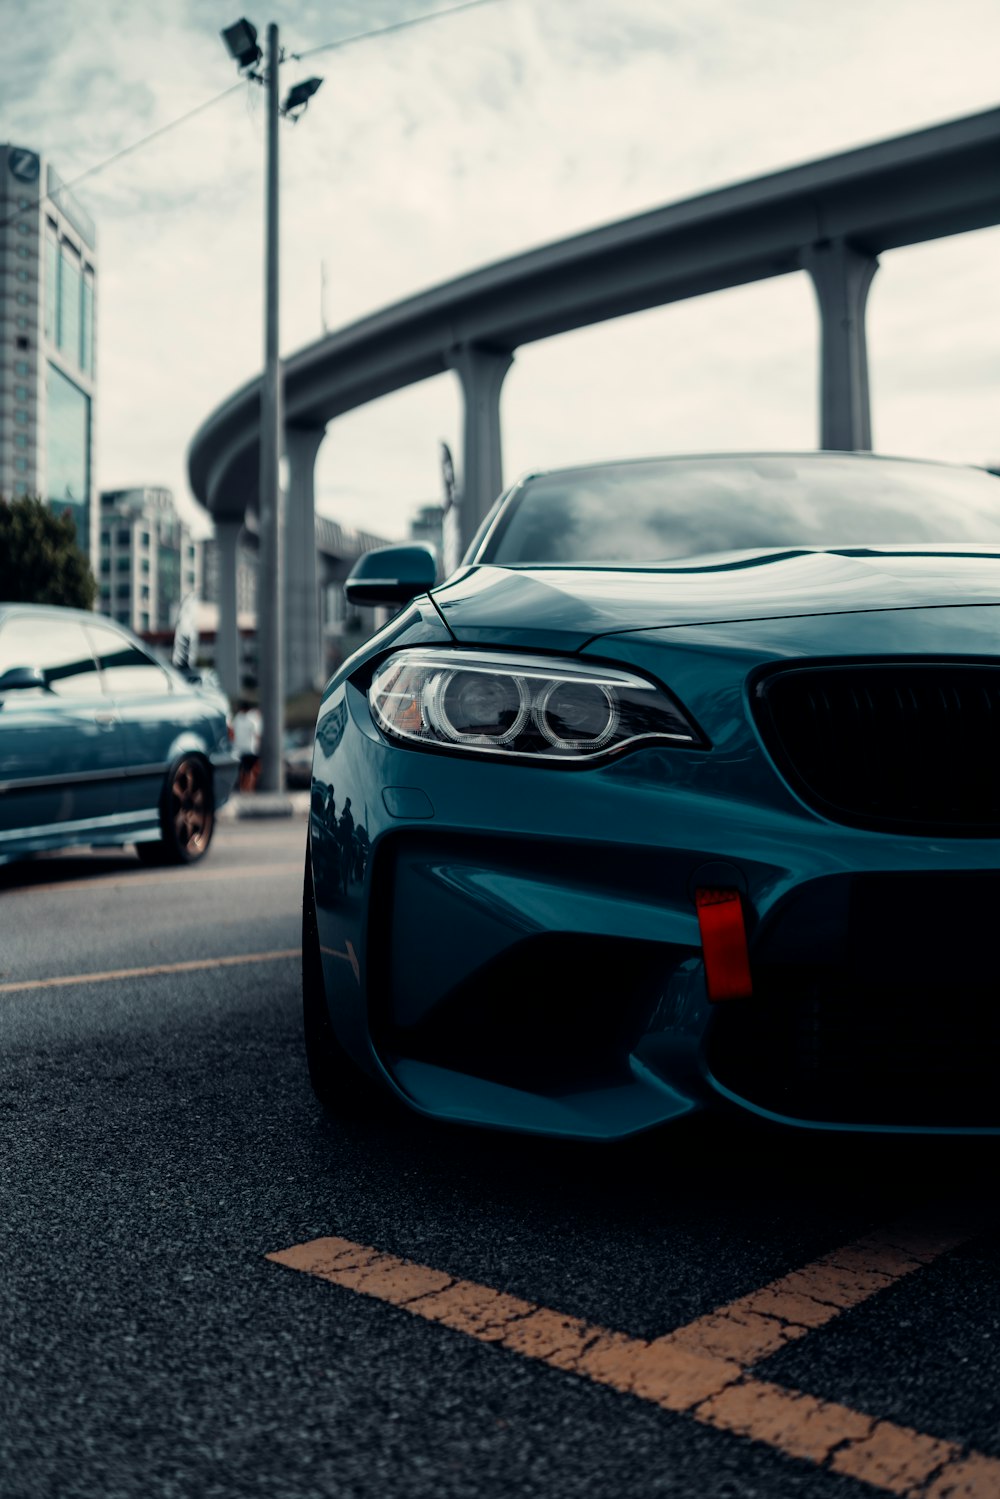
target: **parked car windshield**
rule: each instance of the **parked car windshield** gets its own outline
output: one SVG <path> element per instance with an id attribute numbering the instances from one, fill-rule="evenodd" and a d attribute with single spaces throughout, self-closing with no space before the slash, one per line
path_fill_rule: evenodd
<path id="1" fill-rule="evenodd" d="M 528 479 L 512 496 L 476 559 L 502 565 L 608 563 L 647 564 L 740 549 L 809 546 L 833 547 L 890 544 L 995 544 L 1000 542 L 1000 480 L 989 471 L 853 455 L 808 454 L 795 456 L 732 456 L 641 461 L 562 471 Z"/>

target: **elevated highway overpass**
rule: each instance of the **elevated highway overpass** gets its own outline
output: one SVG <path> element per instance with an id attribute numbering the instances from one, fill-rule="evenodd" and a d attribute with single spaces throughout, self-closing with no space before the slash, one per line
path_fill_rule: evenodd
<path id="1" fill-rule="evenodd" d="M 591 230 L 478 270 L 387 307 L 296 352 L 284 362 L 284 395 L 289 483 L 286 507 L 286 683 L 291 692 L 313 680 L 319 667 L 314 465 L 327 425 L 339 415 L 386 394 L 452 369 L 460 382 L 465 409 L 460 465 L 461 533 L 467 541 L 502 487 L 500 397 L 503 381 L 517 347 L 583 326 L 729 287 L 804 270 L 813 281 L 820 317 L 819 447 L 838 449 L 870 449 L 871 431 L 865 324 L 866 297 L 881 254 L 899 247 L 1000 223 L 1000 109 L 995 109 L 728 187 Z M 214 516 L 221 551 L 233 550 L 247 507 L 257 505 L 261 376 L 244 385 L 206 419 L 192 440 L 187 461 L 192 491 Z M 230 643 L 222 628 L 229 601 L 220 598 L 220 675 L 228 686 Z M 231 666 L 235 677 L 235 593 Z"/>

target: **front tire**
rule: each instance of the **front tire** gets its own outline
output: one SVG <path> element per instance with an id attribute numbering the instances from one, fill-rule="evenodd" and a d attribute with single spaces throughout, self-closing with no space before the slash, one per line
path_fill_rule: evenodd
<path id="1" fill-rule="evenodd" d="M 140 862 L 149 865 L 175 864 L 184 865 L 197 862 L 208 852 L 214 830 L 214 799 L 211 767 L 200 755 L 190 754 L 179 757 L 170 767 L 165 778 L 159 806 L 161 837 L 159 841 L 136 844 L 136 849 Z"/>
<path id="2" fill-rule="evenodd" d="M 328 1012 L 316 910 L 311 852 L 307 849 L 303 896 L 302 953 L 303 1019 L 306 1058 L 310 1082 L 315 1096 L 328 1114 L 339 1119 L 364 1117 L 374 1112 L 383 1101 L 380 1090 L 354 1063 L 335 1035 Z"/>

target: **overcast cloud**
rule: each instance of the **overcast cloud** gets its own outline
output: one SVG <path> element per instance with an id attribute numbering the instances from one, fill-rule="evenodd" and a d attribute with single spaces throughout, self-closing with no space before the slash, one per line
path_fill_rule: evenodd
<path id="1" fill-rule="evenodd" d="M 374 309 L 476 266 L 621 216 L 839 150 L 997 105 L 1000 9 L 993 0 L 746 0 L 496 0 L 493 4 L 394 36 L 285 65 L 283 86 L 317 72 L 325 82 L 300 124 L 282 129 L 282 350 L 287 353 Z M 184 457 L 192 434 L 217 403 L 261 369 L 264 93 L 248 84 L 200 116 L 96 176 L 78 191 L 99 224 L 99 485 L 165 484 L 190 505 Z M 670 451 L 815 445 L 817 318 L 807 279 L 795 275 L 605 324 L 520 350 L 504 387 L 505 475 L 562 462 Z M 29 8 L 0 0 L 5 48 L 0 139 L 43 151 L 66 180 L 228 87 L 235 73 L 218 34 L 240 11 L 216 0 L 182 0 L 149 10 L 121 0 L 34 0 Z M 880 451 L 979 462 L 1000 460 L 1000 229 L 885 255 L 868 303 L 875 443 Z M 401 535 L 415 506 L 439 498 L 438 441 L 448 439 L 458 457 L 459 400 L 453 377 L 443 376 L 332 423 L 317 468 L 321 510 L 385 536 Z M 272 18 L 292 52 L 437 8 L 433 0 L 354 0 L 326 5 L 282 2 L 251 16 L 262 32 Z"/>

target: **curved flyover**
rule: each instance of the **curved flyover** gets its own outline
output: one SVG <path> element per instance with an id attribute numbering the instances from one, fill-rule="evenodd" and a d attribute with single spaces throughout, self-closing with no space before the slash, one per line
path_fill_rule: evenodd
<path id="1" fill-rule="evenodd" d="M 451 368 L 461 379 L 465 408 L 462 461 L 462 535 L 468 538 L 502 486 L 499 405 L 501 383 L 517 346 L 590 324 L 705 293 L 805 269 L 814 281 L 821 322 L 820 447 L 870 448 L 870 427 L 864 316 L 868 289 L 881 251 L 1000 223 L 1000 109 L 995 109 L 712 192 L 589 231 L 491 265 L 383 309 L 302 349 L 283 362 L 289 479 L 289 558 L 299 557 L 306 584 L 312 543 L 313 467 L 325 427 L 337 415 Z M 257 498 L 261 378 L 257 376 L 210 415 L 192 439 L 187 460 L 192 491 L 219 521 L 238 523 Z M 305 672 L 290 642 L 292 677 Z"/>

